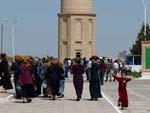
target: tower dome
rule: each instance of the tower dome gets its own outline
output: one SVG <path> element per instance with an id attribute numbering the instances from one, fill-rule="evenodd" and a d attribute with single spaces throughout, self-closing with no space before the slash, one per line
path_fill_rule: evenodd
<path id="1" fill-rule="evenodd" d="M 82 13 L 93 13 L 93 9 L 92 6 L 93 8 L 92 4 L 93 5 L 92 1 L 94 0 L 60 0 L 62 1 L 61 4 L 61 13 L 72 13 L 70 14 L 79 13 L 77 14 Z"/>

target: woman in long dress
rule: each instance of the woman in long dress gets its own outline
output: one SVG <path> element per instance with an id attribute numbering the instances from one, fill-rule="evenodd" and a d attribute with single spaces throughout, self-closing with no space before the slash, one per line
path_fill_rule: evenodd
<path id="1" fill-rule="evenodd" d="M 91 100 L 93 100 L 97 101 L 99 99 L 97 98 L 102 98 L 101 91 L 100 79 L 99 72 L 99 64 L 97 62 L 97 58 L 91 58 L 92 62 L 91 74 L 90 85 L 90 90 Z"/>
<path id="2" fill-rule="evenodd" d="M 132 78 L 126 77 L 126 76 L 125 72 L 121 72 L 121 77 L 119 77 L 115 75 L 112 76 L 119 82 L 118 91 L 119 98 L 118 99 L 118 107 L 121 106 L 121 108 L 123 111 L 124 107 L 128 107 L 128 96 L 126 88 L 127 84 L 131 79 Z"/>
<path id="3" fill-rule="evenodd" d="M 81 97 L 82 97 L 83 85 L 83 78 L 84 68 L 82 64 L 81 66 L 81 62 L 80 59 L 77 59 L 75 64 L 73 65 L 72 70 L 73 78 L 73 82 L 75 89 L 77 97 L 77 99 L 75 100 L 80 101 Z"/>
<path id="4" fill-rule="evenodd" d="M 34 88 L 32 76 L 31 64 L 27 61 L 23 60 L 25 61 L 22 63 L 21 62 L 20 69 L 19 82 L 21 86 L 22 91 L 23 101 L 25 103 L 31 102 L 32 101 L 30 97 L 32 97 L 34 94 Z"/>
<path id="5" fill-rule="evenodd" d="M 56 100 L 56 96 L 59 94 L 59 90 L 60 84 L 61 74 L 64 72 L 60 71 L 60 67 L 59 69 L 57 63 L 58 62 L 55 58 L 51 63 L 47 70 L 47 74 L 49 81 L 50 85 L 51 93 L 53 97 L 53 100 Z"/>
<path id="6" fill-rule="evenodd" d="M 4 91 L 3 90 L 4 93 L 8 90 L 13 88 L 10 78 L 11 78 L 9 71 L 9 66 L 6 56 L 6 54 L 1 54 L 0 70 L 0 76 L 1 78 Z"/>
<path id="7" fill-rule="evenodd" d="M 57 63 L 58 69 L 58 73 L 60 76 L 60 81 L 59 94 L 59 98 L 60 98 L 64 97 L 64 93 L 65 83 L 65 77 L 63 64 L 59 61 Z"/>

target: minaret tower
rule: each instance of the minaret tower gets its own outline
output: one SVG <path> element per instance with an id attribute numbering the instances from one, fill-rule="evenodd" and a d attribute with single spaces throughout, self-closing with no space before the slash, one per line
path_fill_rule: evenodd
<path id="1" fill-rule="evenodd" d="M 93 9 L 93 0 L 61 0 L 61 11 L 59 15 L 58 13 L 58 52 L 59 60 L 63 61 L 65 57 L 66 58 L 75 58 L 77 52 L 79 52 L 81 53 L 81 57 L 86 57 L 88 58 L 95 54 L 95 20 L 96 14 L 94 14 Z"/>

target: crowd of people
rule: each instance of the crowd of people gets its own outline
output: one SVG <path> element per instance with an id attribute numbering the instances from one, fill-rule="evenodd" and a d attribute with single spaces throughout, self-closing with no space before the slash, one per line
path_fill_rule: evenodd
<path id="1" fill-rule="evenodd" d="M 24 103 L 27 103 L 32 101 L 31 97 L 44 96 L 49 97 L 53 100 L 64 97 L 64 89 L 65 79 L 68 78 L 70 71 L 70 76 L 74 77 L 73 78 L 73 82 L 77 97 L 76 101 L 80 101 L 81 98 L 82 100 L 82 96 L 84 80 L 83 74 L 85 74 L 87 79 L 89 82 L 89 88 L 90 96 L 91 96 L 90 100 L 96 101 L 99 99 L 97 98 L 102 98 L 101 89 L 101 85 L 104 85 L 104 81 L 109 81 L 109 82 L 117 80 L 119 83 L 119 95 L 118 106 L 124 107 L 128 107 L 127 95 L 126 88 L 126 83 L 131 80 L 131 79 L 125 76 L 121 77 L 117 77 L 117 73 L 122 72 L 121 76 L 122 75 L 126 75 L 125 71 L 121 71 L 126 69 L 124 65 L 120 63 L 116 60 L 102 58 L 96 57 L 98 56 L 93 56 L 88 60 L 85 58 L 81 59 L 80 57 L 77 57 L 73 59 L 72 60 L 67 58 L 62 62 L 61 63 L 58 59 L 51 57 L 50 58 L 34 59 L 33 57 L 25 56 L 16 56 L 15 58 L 15 62 L 12 62 L 11 67 L 9 64 L 6 54 L 1 54 L 0 69 L 1 84 L 3 87 L 5 93 L 8 90 L 13 88 L 13 86 L 11 80 L 11 74 L 9 73 L 13 72 L 14 84 L 14 88 L 16 93 L 15 98 L 22 99 Z M 127 99 L 122 99 L 125 94 L 126 98 Z M 123 88 L 123 92 L 122 94 L 122 90 Z"/>

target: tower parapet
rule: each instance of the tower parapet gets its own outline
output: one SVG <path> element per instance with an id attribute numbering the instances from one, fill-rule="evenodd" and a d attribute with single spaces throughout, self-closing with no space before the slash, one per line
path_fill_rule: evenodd
<path id="1" fill-rule="evenodd" d="M 62 0 L 61 5 L 61 13 L 72 13 L 70 14 L 74 13 L 72 14 L 77 13 L 85 13 L 83 14 L 87 13 L 91 13 L 89 14 L 93 13 L 93 9 L 92 4 L 93 6 L 92 1 L 94 0 Z"/>

